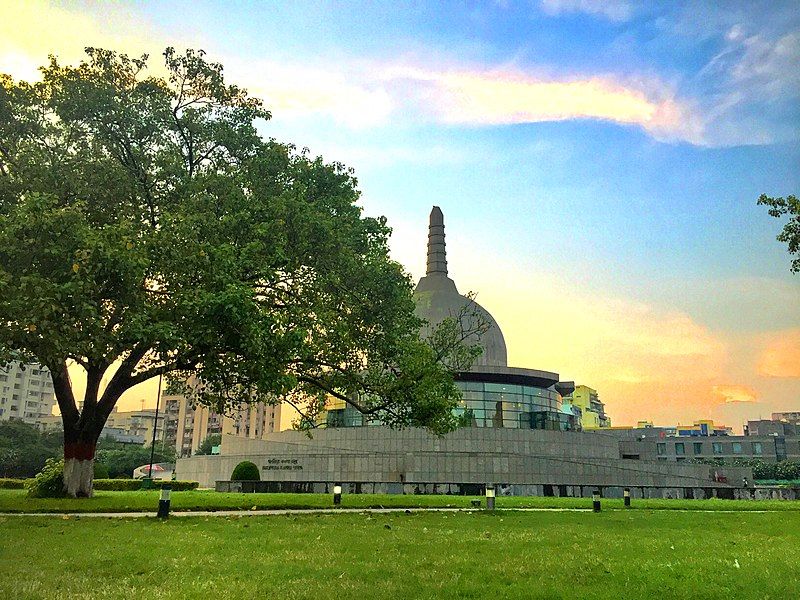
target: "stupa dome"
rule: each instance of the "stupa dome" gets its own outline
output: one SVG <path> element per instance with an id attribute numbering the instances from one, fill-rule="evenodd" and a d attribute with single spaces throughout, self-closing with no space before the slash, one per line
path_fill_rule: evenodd
<path id="1" fill-rule="evenodd" d="M 449 317 L 483 321 L 489 324 L 489 330 L 478 339 L 476 335 L 468 338 L 467 343 L 480 345 L 484 351 L 475 361 L 474 366 L 507 366 L 507 351 L 502 331 L 490 313 L 473 300 L 459 293 L 454 281 L 448 277 L 447 268 L 443 215 L 439 207 L 434 205 L 430 217 L 426 275 L 420 279 L 414 293 L 417 316 L 429 322 L 425 329 L 429 330 Z M 471 324 L 468 320 L 464 325 L 468 329 Z"/>

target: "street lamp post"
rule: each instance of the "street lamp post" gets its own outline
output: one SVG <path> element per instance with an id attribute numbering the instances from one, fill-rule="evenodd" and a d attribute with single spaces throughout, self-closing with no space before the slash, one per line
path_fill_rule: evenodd
<path id="1" fill-rule="evenodd" d="M 158 387 L 156 408 L 151 445 L 151 451 L 148 475 L 145 479 L 142 487 L 146 489 L 151 489 L 153 482 L 153 477 L 152 475 L 154 459 L 155 444 L 157 432 L 157 426 L 159 411 L 163 374 L 159 374 L 159 380 Z"/>

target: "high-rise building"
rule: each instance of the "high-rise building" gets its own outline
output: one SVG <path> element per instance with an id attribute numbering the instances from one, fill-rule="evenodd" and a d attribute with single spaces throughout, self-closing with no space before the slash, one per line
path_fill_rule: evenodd
<path id="1" fill-rule="evenodd" d="M 41 420 L 51 415 L 56 401 L 50 373 L 48 369 L 36 363 L 25 365 L 18 362 L 13 362 L 4 368 L 0 368 L 0 421 L 16 418 L 33 425 L 39 425 Z"/>
<path id="2" fill-rule="evenodd" d="M 231 410 L 229 415 L 221 415 L 206 406 L 195 405 L 182 394 L 167 394 L 162 397 L 162 405 L 164 409 L 165 422 L 164 439 L 166 443 L 175 445 L 178 456 L 192 456 L 208 436 L 214 434 L 227 434 L 254 439 L 260 439 L 266 434 L 290 428 L 292 423 L 286 418 L 291 417 L 281 404 L 275 405 L 256 404 L 242 406 Z"/>
<path id="3" fill-rule="evenodd" d="M 112 437 L 123 436 L 129 440 L 142 440 L 143 445 L 149 445 L 153 442 L 154 426 L 156 442 L 164 438 L 164 425 L 165 419 L 163 413 L 156 414 L 156 409 L 146 409 L 131 411 L 117 411 L 116 406 L 107 419 L 102 435 L 108 435 Z"/>
<path id="4" fill-rule="evenodd" d="M 581 425 L 584 430 L 589 429 L 606 428 L 611 427 L 611 420 L 605 412 L 605 408 L 604 403 L 599 400 L 599 396 L 596 390 L 585 385 L 578 385 L 573 392 L 565 397 L 564 400 L 581 411 Z"/>

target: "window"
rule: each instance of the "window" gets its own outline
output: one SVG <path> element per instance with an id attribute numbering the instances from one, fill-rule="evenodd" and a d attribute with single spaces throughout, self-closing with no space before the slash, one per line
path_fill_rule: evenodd
<path id="1" fill-rule="evenodd" d="M 722 454 L 723 453 L 722 444 L 721 442 L 713 442 L 712 444 L 713 454 L 718 455 Z"/>
<path id="2" fill-rule="evenodd" d="M 741 454 L 742 452 L 742 446 L 741 442 L 733 442 L 732 445 L 732 449 L 734 454 Z"/>
<path id="3" fill-rule="evenodd" d="M 757 454 L 759 455 L 763 453 L 763 449 L 762 444 L 761 442 L 752 442 L 752 450 L 753 454 Z"/>
<path id="4" fill-rule="evenodd" d="M 666 444 L 664 443 L 657 443 L 657 453 L 660 457 L 661 456 L 666 454 Z"/>
<path id="5" fill-rule="evenodd" d="M 693 445 L 694 454 L 697 455 L 702 454 L 703 450 L 703 446 L 702 442 L 694 442 Z"/>
<path id="6" fill-rule="evenodd" d="M 685 455 L 685 444 L 682 442 L 680 442 L 675 444 L 675 454 L 680 456 Z"/>

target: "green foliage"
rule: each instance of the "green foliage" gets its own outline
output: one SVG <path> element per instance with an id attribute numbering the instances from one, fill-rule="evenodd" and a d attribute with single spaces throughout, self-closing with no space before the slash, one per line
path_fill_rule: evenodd
<path id="1" fill-rule="evenodd" d="M 112 478 L 131 477 L 134 469 L 143 465 L 150 463 L 151 447 L 128 444 L 121 444 L 105 438 L 99 442 L 96 460 L 104 465 L 108 472 L 107 476 Z M 175 447 L 157 441 L 153 459 L 154 463 L 175 463 Z"/>
<path id="2" fill-rule="evenodd" d="M 109 476 L 109 472 L 106 466 L 99 462 L 95 461 L 93 465 L 93 476 L 95 480 L 100 479 L 107 479 Z"/>
<path id="3" fill-rule="evenodd" d="M 790 270 L 796 273 L 800 273 L 800 201 L 796 196 L 792 195 L 785 197 L 769 197 L 763 194 L 758 198 L 757 205 L 766 205 L 770 207 L 768 211 L 770 215 L 776 218 L 780 218 L 786 215 L 788 219 L 781 232 L 776 239 L 787 244 L 790 255 L 796 255 L 792 261 Z"/>
<path id="4" fill-rule="evenodd" d="M 24 489 L 27 481 L 26 479 L 0 478 L 0 489 Z"/>
<path id="5" fill-rule="evenodd" d="M 195 454 L 198 455 L 211 455 L 212 451 L 212 447 L 217 446 L 221 443 L 221 434 L 209 434 L 203 441 L 198 448 Z"/>
<path id="6" fill-rule="evenodd" d="M 94 479 L 94 489 L 100 491 L 137 491 L 142 490 L 142 480 L 136 479 Z M 159 481 L 155 481 L 156 486 L 170 485 L 173 491 L 196 490 L 199 484 L 195 481 L 171 480 L 173 481 Z"/>
<path id="7" fill-rule="evenodd" d="M 260 480 L 260 473 L 257 465 L 250 461 L 241 461 L 235 468 L 231 476 L 231 481 L 256 481 Z"/>
<path id="8" fill-rule="evenodd" d="M 65 496 L 63 475 L 64 471 L 64 463 L 63 459 L 59 459 L 47 458 L 43 470 L 25 484 L 28 490 L 28 496 L 32 498 L 60 498 Z"/>
<path id="9" fill-rule="evenodd" d="M 460 424 L 452 413 L 460 396 L 450 370 L 463 359 L 461 331 L 451 326 L 431 344 L 420 340 L 409 276 L 388 255 L 389 228 L 384 219 L 362 217 L 355 174 L 338 162 L 328 163 L 290 145 L 260 138 L 255 122 L 271 117 L 258 100 L 223 80 L 222 66 L 205 60 L 203 52 L 165 50 L 163 78 L 147 73 L 148 60 L 88 47 L 86 61 L 67 67 L 52 58 L 36 83 L 18 82 L 0 75 L 0 362 L 14 350 L 51 368 L 68 438 L 92 444 L 123 391 L 162 373 L 171 381 L 184 381 L 193 374 L 202 384 L 192 389 L 193 400 L 218 409 L 244 402 L 278 402 L 286 398 L 310 409 L 304 422 L 311 426 L 330 394 L 342 398 L 370 417 L 392 426 L 422 426 L 444 433 Z M 66 374 L 67 362 L 75 362 L 87 371 L 86 403 L 81 417 Z M 123 469 L 103 458 L 112 476 Z M 108 384 L 100 394 L 100 382 L 108 375 Z"/>
<path id="10" fill-rule="evenodd" d="M 35 476 L 44 466 L 47 458 L 61 458 L 63 440 L 61 432 L 54 432 L 42 433 L 34 426 L 17 419 L 0 422 L 0 477 L 19 477 L 26 478 Z"/>
<path id="11" fill-rule="evenodd" d="M 692 462 L 705 464 L 737 466 L 743 466 L 753 468 L 753 478 L 757 480 L 788 481 L 800 479 L 800 461 L 791 461 L 771 462 L 756 458 L 744 458 L 732 459 L 712 458 L 708 459 L 699 458 L 691 460 Z"/>

